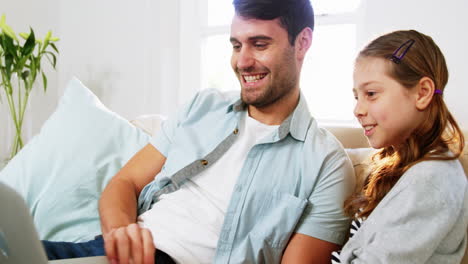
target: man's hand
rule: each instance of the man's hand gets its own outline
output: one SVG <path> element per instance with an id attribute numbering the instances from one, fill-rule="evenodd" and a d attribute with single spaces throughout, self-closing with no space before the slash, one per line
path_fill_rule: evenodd
<path id="1" fill-rule="evenodd" d="M 149 230 L 141 227 L 138 224 L 134 223 L 127 226 L 111 229 L 110 231 L 103 235 L 105 246 L 106 255 L 111 264 L 131 264 L 129 263 L 138 264 L 142 263 L 147 264 L 154 264 L 155 248 L 152 236 Z"/>

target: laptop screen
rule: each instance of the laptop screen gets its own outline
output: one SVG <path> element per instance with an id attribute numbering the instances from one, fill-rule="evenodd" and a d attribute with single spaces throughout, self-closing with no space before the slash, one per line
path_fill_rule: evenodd
<path id="1" fill-rule="evenodd" d="M 0 219 L 0 264 L 7 264 L 30 263 L 44 264 L 48 263 L 47 258 L 34 226 L 32 218 L 26 205 L 21 196 L 12 189 L 4 184 L 0 182 L 0 210 L 1 214 Z"/>

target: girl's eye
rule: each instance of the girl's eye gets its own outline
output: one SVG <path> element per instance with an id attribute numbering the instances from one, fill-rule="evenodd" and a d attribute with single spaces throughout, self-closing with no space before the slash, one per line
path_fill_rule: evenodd
<path id="1" fill-rule="evenodd" d="M 369 91 L 367 92 L 366 93 L 367 97 L 374 97 L 376 94 L 377 93 L 373 91 Z"/>

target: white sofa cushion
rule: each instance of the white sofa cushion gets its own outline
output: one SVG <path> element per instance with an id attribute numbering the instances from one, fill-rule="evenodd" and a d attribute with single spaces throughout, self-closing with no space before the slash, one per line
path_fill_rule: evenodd
<path id="1" fill-rule="evenodd" d="M 38 134 L 14 157 L 0 173 L 0 180 L 15 189 L 25 199 L 33 217 L 41 239 L 57 241 L 83 241 L 88 240 L 101 233 L 98 209 L 98 200 L 102 191 L 108 182 L 133 155 L 149 141 L 149 135 L 131 124 L 123 118 L 107 109 L 92 92 L 85 87 L 79 80 L 73 79 L 68 85 L 55 111 L 45 123 Z"/>

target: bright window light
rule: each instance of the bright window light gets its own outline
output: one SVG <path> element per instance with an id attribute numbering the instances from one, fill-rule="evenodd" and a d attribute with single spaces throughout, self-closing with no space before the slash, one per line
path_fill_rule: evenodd
<path id="1" fill-rule="evenodd" d="M 204 40 L 201 59 L 202 65 L 202 88 L 216 88 L 223 91 L 240 89 L 239 83 L 232 69 L 230 62 L 230 58 L 232 51 L 232 46 L 229 40 L 229 34 L 225 34 L 221 35 L 216 35 L 208 37 Z"/>
<path id="2" fill-rule="evenodd" d="M 357 9 L 361 2 L 361 0 L 313 0 L 312 2 L 315 14 L 335 14 L 353 12 Z"/>
<path id="3" fill-rule="evenodd" d="M 307 100 L 310 109 L 313 115 L 322 121 L 331 122 L 339 120 L 344 121 L 350 121 L 354 120 L 352 110 L 354 103 L 354 98 L 352 92 L 352 73 L 356 47 L 356 26 L 353 24 L 340 24 L 336 25 L 317 26 L 314 31 L 312 45 L 307 54 L 301 73 L 301 90 Z"/>
<path id="4" fill-rule="evenodd" d="M 207 20 L 208 26 L 217 26 L 230 25 L 232 18 L 234 15 L 234 9 L 232 4 L 232 0 L 208 0 L 208 15 Z"/>

